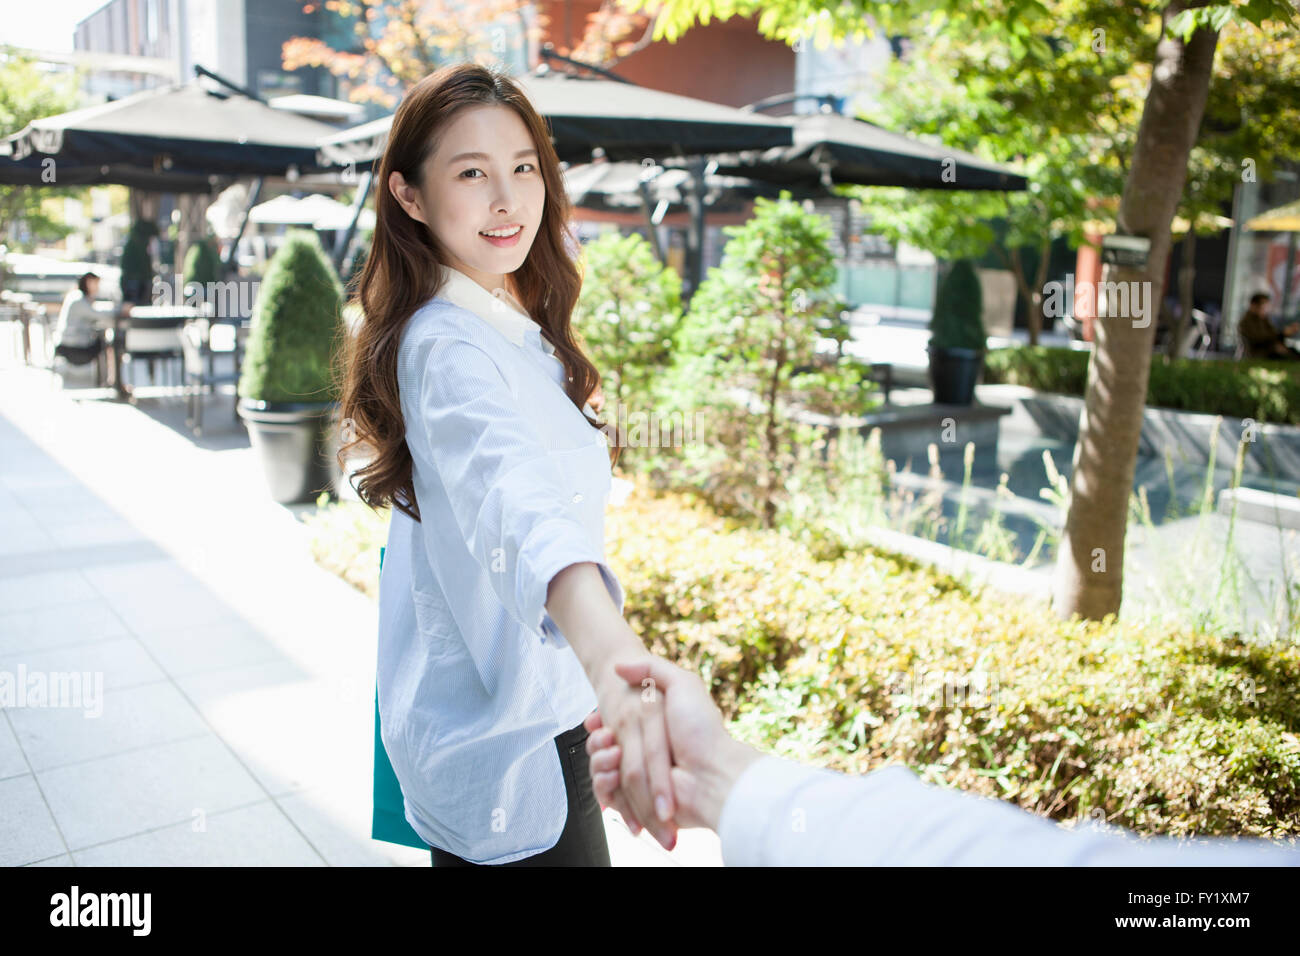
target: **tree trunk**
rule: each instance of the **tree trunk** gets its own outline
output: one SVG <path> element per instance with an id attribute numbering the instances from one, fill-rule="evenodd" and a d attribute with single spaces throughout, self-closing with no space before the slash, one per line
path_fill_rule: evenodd
<path id="1" fill-rule="evenodd" d="M 1146 397 L 1158 305 L 1162 299 L 1164 267 L 1171 245 L 1171 223 L 1184 189 L 1189 152 L 1195 142 L 1205 107 L 1219 33 L 1201 28 L 1186 43 L 1163 33 L 1156 49 L 1151 81 L 1118 214 L 1117 233 L 1148 238 L 1152 242 L 1145 267 L 1104 266 L 1103 289 L 1115 289 L 1106 283 L 1141 283 L 1126 289 L 1139 292 L 1146 304 L 1144 315 L 1134 308 L 1116 308 L 1117 302 L 1107 301 L 1105 311 L 1098 307 L 1095 350 L 1090 366 L 1070 485 L 1070 504 L 1055 571 L 1053 609 L 1062 618 L 1075 614 L 1095 620 L 1119 611 L 1122 597 L 1123 556 L 1127 514 Z M 1181 10 L 1206 2 L 1175 0 L 1163 11 L 1162 28 Z"/>
<path id="2" fill-rule="evenodd" d="M 779 450 L 778 446 L 777 409 L 781 373 L 786 361 L 786 341 L 785 330 L 781 327 L 782 341 L 776 351 L 773 370 L 766 398 L 768 403 L 768 413 L 765 431 L 765 442 L 767 454 L 767 465 L 765 483 L 763 489 L 763 527 L 770 529 L 776 526 L 776 518 L 775 489 L 780 479 L 777 460 Z"/>
<path id="3" fill-rule="evenodd" d="M 1189 231 L 1184 238 L 1182 248 L 1182 258 L 1178 280 L 1179 290 L 1179 315 L 1174 323 L 1170 340 L 1167 344 L 1166 353 L 1171 359 L 1184 357 L 1182 353 L 1182 341 L 1191 322 L 1191 314 L 1194 304 L 1194 284 L 1195 274 L 1194 265 L 1196 240 L 1194 231 Z"/>
<path id="4" fill-rule="evenodd" d="M 1014 249 L 1009 252 L 999 249 L 1002 258 L 1015 278 L 1019 293 L 1025 298 L 1028 333 L 1030 346 L 1037 346 L 1041 327 L 1041 314 L 1043 298 L 1041 283 L 1037 294 L 1030 286 L 1024 272 L 1019 249 Z M 1040 318 L 1035 321 L 1036 314 Z"/>
<path id="5" fill-rule="evenodd" d="M 1043 327 L 1044 291 L 1050 263 L 1051 238 L 1049 233 L 1041 247 L 1032 302 L 1028 317 L 1030 344 L 1036 346 Z"/>

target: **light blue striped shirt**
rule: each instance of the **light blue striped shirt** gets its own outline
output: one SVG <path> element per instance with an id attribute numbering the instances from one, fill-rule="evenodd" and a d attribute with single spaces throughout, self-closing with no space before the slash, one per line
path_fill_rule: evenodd
<path id="1" fill-rule="evenodd" d="M 377 684 L 383 742 L 403 792 L 406 819 L 425 842 L 473 862 L 501 864 L 539 853 L 557 844 L 567 819 L 567 794 L 553 737 L 579 724 L 597 705 L 596 694 L 574 652 L 544 608 L 550 579 L 572 563 L 595 562 L 620 613 L 624 605 L 623 588 L 605 561 L 604 513 L 612 482 L 606 434 L 590 425 L 564 392 L 565 369 L 531 317 L 459 271 L 447 268 L 444 284 L 408 321 L 399 344 L 398 383 L 421 523 L 393 507 L 380 585 Z"/>

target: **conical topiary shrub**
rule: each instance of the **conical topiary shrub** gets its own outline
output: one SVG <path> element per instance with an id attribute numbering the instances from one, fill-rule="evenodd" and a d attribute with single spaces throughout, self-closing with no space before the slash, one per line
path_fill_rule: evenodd
<path id="1" fill-rule="evenodd" d="M 334 273 L 314 231 L 295 230 L 288 233 L 284 243 L 270 263 L 259 290 L 239 385 L 240 398 L 269 403 L 337 402 L 337 387 L 331 375 L 331 356 L 341 333 L 342 286 Z"/>
<path id="2" fill-rule="evenodd" d="M 930 327 L 932 346 L 942 348 L 960 348 L 980 350 L 985 348 L 987 335 L 982 317 L 983 309 L 981 284 L 970 259 L 962 259 L 954 263 L 939 285 Z"/>
<path id="3" fill-rule="evenodd" d="M 157 224 L 146 220 L 137 220 L 132 223 L 123 247 L 120 262 L 120 285 L 124 302 L 135 304 L 145 304 L 151 300 L 155 275 L 154 268 L 148 247 L 150 240 L 158 235 Z"/>
<path id="4" fill-rule="evenodd" d="M 983 361 L 986 344 L 986 332 L 982 317 L 982 292 L 978 276 L 971 261 L 965 259 L 956 261 L 940 283 L 930 324 L 929 369 L 935 404 L 968 405 L 972 404 Z"/>
<path id="5" fill-rule="evenodd" d="M 201 284 L 206 289 L 207 283 L 219 281 L 221 262 L 216 248 L 211 239 L 205 238 L 196 241 L 189 246 L 185 257 L 183 279 L 186 286 L 193 282 Z"/>

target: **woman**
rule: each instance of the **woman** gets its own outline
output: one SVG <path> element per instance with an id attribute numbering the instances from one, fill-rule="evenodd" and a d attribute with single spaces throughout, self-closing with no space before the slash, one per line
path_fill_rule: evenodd
<path id="1" fill-rule="evenodd" d="M 96 309 L 94 303 L 98 290 L 100 279 L 94 272 L 87 272 L 78 279 L 77 287 L 69 291 L 62 304 L 53 337 L 55 355 L 62 356 L 75 365 L 84 365 L 99 358 L 107 345 L 104 330 L 111 323 L 111 316 Z"/>
<path id="2" fill-rule="evenodd" d="M 343 352 L 341 414 L 353 438 L 339 452 L 361 445 L 372 460 L 356 472 L 355 490 L 368 505 L 393 507 L 381 581 L 377 680 L 383 742 L 403 791 L 406 819 L 431 849 L 433 865 L 610 865 L 601 812 L 592 792 L 582 721 L 598 706 L 605 724 L 617 723 L 628 772 L 612 802 L 637 833 L 644 825 L 666 847 L 676 843 L 663 708 L 654 695 L 629 688 L 613 670 L 616 663 L 650 657 L 622 616 L 623 589 L 604 560 L 602 524 L 612 462 L 602 425 L 589 410 L 600 379 L 569 327 L 581 280 L 574 257 L 578 247 L 567 227 L 572 212 L 546 125 L 510 78 L 476 65 L 442 68 L 410 89 L 395 114 L 376 180 L 376 228 L 356 293 L 365 318 Z"/>

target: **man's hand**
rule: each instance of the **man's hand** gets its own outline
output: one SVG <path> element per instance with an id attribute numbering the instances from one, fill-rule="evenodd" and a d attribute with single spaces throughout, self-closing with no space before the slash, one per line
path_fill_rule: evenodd
<path id="1" fill-rule="evenodd" d="M 756 750 L 734 740 L 725 729 L 722 715 L 699 676 L 656 657 L 617 664 L 614 671 L 644 698 L 660 700 L 665 715 L 673 763 L 670 780 L 677 803 L 676 824 L 685 827 L 708 827 L 716 830 L 721 811 L 733 783 L 750 763 L 762 755 Z M 612 803 L 627 770 L 625 741 L 608 722 L 602 709 L 588 716 L 585 724 L 590 732 L 586 746 L 590 756 L 594 791 L 603 806 Z"/>

